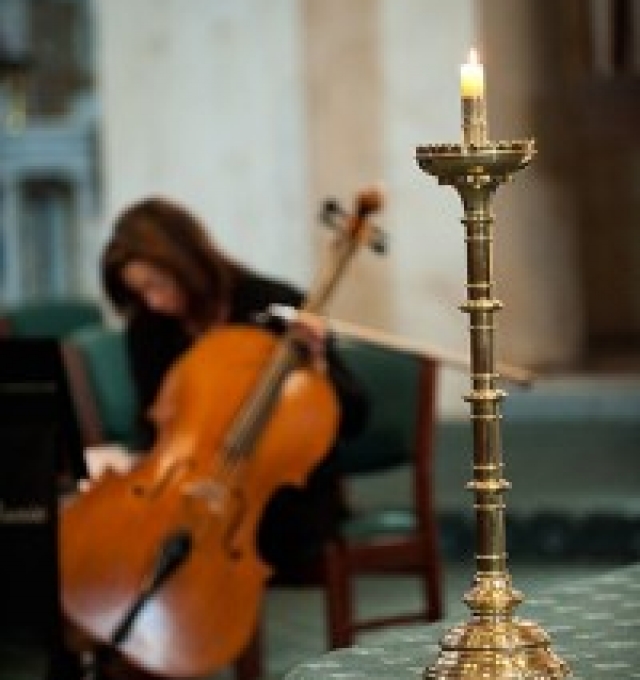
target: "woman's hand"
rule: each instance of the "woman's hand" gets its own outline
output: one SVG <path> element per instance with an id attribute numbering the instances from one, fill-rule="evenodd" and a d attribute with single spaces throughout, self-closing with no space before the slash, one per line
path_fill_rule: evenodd
<path id="1" fill-rule="evenodd" d="M 307 314 L 303 311 L 299 311 L 291 323 L 290 326 L 293 336 L 297 340 L 307 349 L 311 361 L 315 368 L 322 370 L 326 370 L 326 349 L 329 332 L 327 325 L 323 319 L 315 315 Z"/>
<path id="2" fill-rule="evenodd" d="M 326 353 L 327 345 L 330 335 L 330 330 L 325 319 L 315 314 L 293 308 L 287 305 L 270 304 L 267 311 L 268 316 L 281 321 L 287 326 L 293 337 L 297 341 L 306 349 L 313 365 L 320 370 L 326 370 Z"/>
<path id="3" fill-rule="evenodd" d="M 136 461 L 136 457 L 129 452 L 123 447 L 117 444 L 106 444 L 86 448 L 84 452 L 85 461 L 89 478 L 78 480 L 78 489 L 81 491 L 86 491 L 109 470 L 118 474 L 124 474 L 131 470 Z"/>

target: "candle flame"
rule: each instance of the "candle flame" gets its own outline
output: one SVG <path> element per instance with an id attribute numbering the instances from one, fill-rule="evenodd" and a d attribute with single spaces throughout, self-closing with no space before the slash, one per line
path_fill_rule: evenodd
<path id="1" fill-rule="evenodd" d="M 470 64 L 474 64 L 475 65 L 479 63 L 478 60 L 478 55 L 477 51 L 475 47 L 471 47 L 469 51 L 468 63 Z"/>

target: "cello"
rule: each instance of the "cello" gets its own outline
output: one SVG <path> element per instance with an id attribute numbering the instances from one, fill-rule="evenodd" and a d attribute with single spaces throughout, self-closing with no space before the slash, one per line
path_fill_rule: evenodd
<path id="1" fill-rule="evenodd" d="M 301 485 L 330 449 L 336 435 L 339 413 L 335 392 L 324 374 L 303 362 L 290 330 L 278 337 L 260 328 L 233 325 L 207 330 L 169 370 L 151 410 L 158 434 L 151 452 L 125 475 L 107 472 L 85 493 L 79 494 L 62 508 L 60 519 L 60 565 L 62 609 L 69 626 L 98 649 L 106 649 L 134 668 L 158 677 L 191 678 L 205 676 L 233 661 L 246 646 L 256 625 L 261 599 L 270 571 L 256 551 L 256 532 L 264 508 L 275 491 L 283 485 Z M 377 190 L 359 192 L 352 216 L 341 213 L 334 203 L 326 209 L 336 233 L 329 256 L 301 308 L 314 313 L 322 309 L 361 242 L 379 245 L 379 234 L 368 222 L 369 215 L 381 208 L 382 198 Z"/>

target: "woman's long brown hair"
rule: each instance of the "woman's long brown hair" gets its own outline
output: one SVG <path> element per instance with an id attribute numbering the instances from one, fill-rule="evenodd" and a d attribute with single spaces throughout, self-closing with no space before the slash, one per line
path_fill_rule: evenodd
<path id="1" fill-rule="evenodd" d="M 124 284 L 122 274 L 123 268 L 132 261 L 142 261 L 160 268 L 173 276 L 186 298 L 188 320 L 204 325 L 219 315 L 229 297 L 235 279 L 244 270 L 241 266 L 215 247 L 201 223 L 186 209 L 164 198 L 151 197 L 134 204 L 122 212 L 115 222 L 114 231 L 102 254 L 101 270 L 104 289 L 115 307 L 122 313 L 128 316 L 134 315 L 144 307 L 142 300 Z"/>

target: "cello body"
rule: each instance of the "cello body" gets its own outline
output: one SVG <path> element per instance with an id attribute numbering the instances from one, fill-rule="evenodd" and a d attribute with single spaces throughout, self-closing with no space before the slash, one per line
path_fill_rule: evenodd
<path id="1" fill-rule="evenodd" d="M 271 571 L 256 552 L 256 533 L 264 508 L 275 491 L 284 484 L 300 485 L 326 454 L 336 435 L 339 411 L 334 390 L 323 374 L 303 365 L 286 371 L 268 408 L 268 420 L 253 423 L 246 409 L 282 341 L 267 332 L 256 328 L 231 326 L 207 332 L 172 368 L 153 407 L 159 435 L 152 452 L 125 476 L 107 472 L 87 493 L 78 495 L 61 512 L 60 561 L 63 612 L 70 623 L 98 646 L 112 647 L 131 665 L 153 675 L 175 678 L 199 678 L 228 664 L 244 649 L 256 625 L 263 589 Z M 163 552 L 176 536 L 188 546 L 178 563 L 151 591 L 150 582 Z M 229 431 L 252 436 L 230 440 Z"/>

